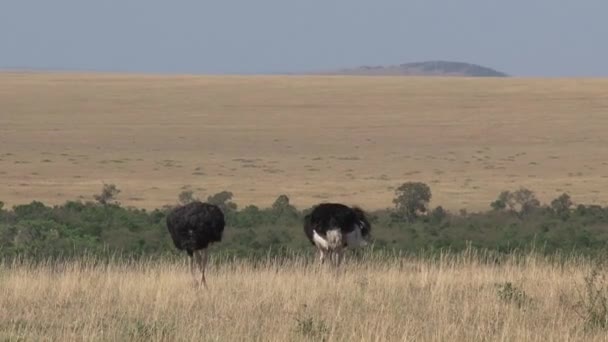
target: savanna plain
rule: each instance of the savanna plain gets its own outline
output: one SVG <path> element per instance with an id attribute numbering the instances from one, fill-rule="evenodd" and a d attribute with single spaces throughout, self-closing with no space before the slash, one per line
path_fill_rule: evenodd
<path id="1" fill-rule="evenodd" d="M 150 209 L 176 203 L 178 193 L 188 189 L 201 196 L 224 190 L 233 191 L 236 202 L 268 207 L 279 194 L 288 194 L 294 206 L 305 208 L 322 201 L 339 201 L 372 209 L 391 207 L 395 187 L 406 181 L 423 181 L 433 188 L 432 204 L 452 210 L 485 210 L 501 191 L 528 187 L 544 202 L 566 191 L 577 202 L 608 205 L 608 137 L 608 79 L 439 78 L 316 76 L 178 76 L 4 72 L 0 74 L 0 199 L 10 206 L 38 200 L 52 205 L 75 199 L 90 200 L 104 182 L 119 185 L 121 204 Z M 351 255 L 340 270 L 318 266 L 309 255 L 262 260 L 221 260 L 212 254 L 208 291 L 194 286 L 184 259 L 101 260 L 94 257 L 63 261 L 1 260 L 0 265 L 0 340 L 47 340 L 360 341 L 607 341 L 608 290 L 603 259 L 571 255 L 545 256 L 535 251 L 504 256 L 471 249 L 458 253 L 401 256 L 367 252 L 358 258 Z"/>
<path id="2" fill-rule="evenodd" d="M 372 209 L 392 207 L 393 189 L 406 181 L 423 181 L 433 189 L 432 203 L 454 211 L 464 208 L 470 211 L 486 209 L 501 191 L 522 187 L 533 189 L 542 201 L 548 201 L 567 191 L 576 203 L 608 204 L 608 163 L 606 157 L 608 122 L 608 79 L 443 78 L 280 76 L 160 76 L 52 73 L 0 73 L 0 197 L 8 205 L 27 203 L 34 199 L 53 205 L 80 198 L 90 201 L 103 182 L 116 184 L 122 191 L 120 203 L 149 209 L 176 202 L 178 193 L 187 189 L 203 196 L 225 190 L 233 192 L 236 203 L 269 206 L 279 194 L 287 194 L 295 206 L 304 208 L 325 200 L 342 201 Z"/>

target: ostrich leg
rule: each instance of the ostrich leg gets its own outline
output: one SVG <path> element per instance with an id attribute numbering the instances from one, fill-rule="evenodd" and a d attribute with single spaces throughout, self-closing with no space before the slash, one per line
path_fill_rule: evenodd
<path id="1" fill-rule="evenodd" d="M 197 251 L 194 251 L 192 255 L 189 256 L 190 260 L 190 271 L 193 279 L 194 285 L 194 286 L 198 285 L 197 277 L 196 272 L 195 258 L 197 258 Z"/>
<path id="2" fill-rule="evenodd" d="M 325 251 L 322 249 L 318 249 L 319 253 L 320 266 L 321 265 L 323 265 L 325 260 Z"/>
<path id="3" fill-rule="evenodd" d="M 205 249 L 198 251 L 196 251 L 197 262 L 201 271 L 202 275 L 201 282 L 203 286 L 207 289 L 209 289 L 208 288 L 205 277 L 205 270 L 208 260 L 208 251 L 206 247 Z"/>
<path id="4" fill-rule="evenodd" d="M 340 267 L 341 264 L 343 259 L 343 248 L 341 248 L 336 251 L 337 256 L 336 257 L 336 266 L 339 267 Z"/>

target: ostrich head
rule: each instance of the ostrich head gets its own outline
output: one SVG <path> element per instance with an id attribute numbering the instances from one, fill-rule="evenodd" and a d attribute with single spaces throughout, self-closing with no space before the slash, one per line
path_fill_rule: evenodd
<path id="1" fill-rule="evenodd" d="M 353 211 L 354 211 L 358 221 L 359 221 L 359 229 L 362 240 L 363 246 L 367 245 L 371 240 L 371 224 L 367 218 L 365 213 L 361 208 L 357 207 L 352 207 Z"/>

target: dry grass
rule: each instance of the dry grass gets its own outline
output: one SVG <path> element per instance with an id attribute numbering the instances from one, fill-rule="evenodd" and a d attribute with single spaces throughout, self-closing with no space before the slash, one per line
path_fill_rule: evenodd
<path id="1" fill-rule="evenodd" d="M 534 189 L 546 203 L 566 190 L 577 202 L 607 204 L 608 170 L 605 154 L 608 143 L 608 79 L 484 79 L 450 78 L 282 76 L 210 77 L 49 73 L 0 73 L 0 199 L 10 205 L 38 200 L 53 204 L 83 196 L 88 199 L 100 190 L 102 182 L 117 184 L 122 191 L 120 199 L 124 204 L 150 208 L 176 202 L 178 194 L 185 185 L 201 197 L 224 189 L 234 191 L 237 203 L 267 206 L 281 193 L 287 193 L 298 207 L 307 207 L 324 198 L 376 208 L 391 206 L 392 188 L 406 181 L 425 181 L 432 186 L 435 204 L 451 209 L 485 210 L 501 191 L 524 186 Z"/>
<path id="2" fill-rule="evenodd" d="M 520 259 L 512 257 L 499 264 L 480 263 L 475 254 L 447 255 L 437 261 L 418 259 L 369 260 L 365 263 L 350 262 L 339 275 L 330 270 L 307 265 L 300 259 L 279 267 L 275 261 L 256 268 L 246 261 L 213 266 L 209 277 L 210 291 L 194 289 L 185 265 L 168 262 L 150 262 L 128 265 L 117 263 L 101 266 L 85 261 L 56 265 L 2 265 L 0 271 L 0 339 L 17 340 L 120 340 L 287 341 L 309 340 L 348 341 L 606 341 L 606 330 L 589 329 L 572 308 L 583 286 L 583 279 L 592 267 L 590 261 L 572 257 L 564 263 L 554 263 L 531 254 Z M 506 282 L 512 282 L 515 295 L 504 294 Z"/>

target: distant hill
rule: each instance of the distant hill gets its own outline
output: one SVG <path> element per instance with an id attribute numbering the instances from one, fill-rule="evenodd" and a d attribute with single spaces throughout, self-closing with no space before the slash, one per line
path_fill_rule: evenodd
<path id="1" fill-rule="evenodd" d="M 474 77 L 506 77 L 509 75 L 490 68 L 474 64 L 460 62 L 444 61 L 425 61 L 389 66 L 364 66 L 356 68 L 325 72 L 319 73 L 327 75 L 362 75 L 395 76 L 451 76 Z"/>

